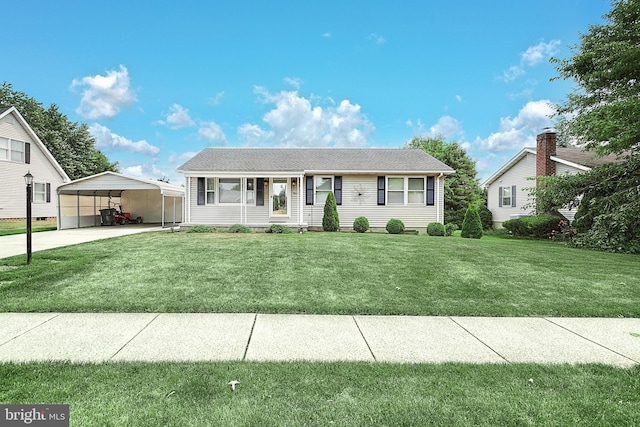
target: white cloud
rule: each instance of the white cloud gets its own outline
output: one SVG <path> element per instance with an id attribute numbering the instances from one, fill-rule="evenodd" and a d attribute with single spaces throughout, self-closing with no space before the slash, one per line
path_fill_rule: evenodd
<path id="1" fill-rule="evenodd" d="M 524 65 L 531 66 L 537 65 L 537 64 L 546 60 L 558 52 L 558 46 L 562 43 L 558 40 L 553 40 L 548 43 L 542 42 L 534 46 L 529 47 L 526 51 L 521 54 L 521 61 Z"/>
<path id="2" fill-rule="evenodd" d="M 207 141 L 215 143 L 218 145 L 226 145 L 227 141 L 226 137 L 222 129 L 216 122 L 211 121 L 209 122 L 203 122 L 199 123 L 200 128 L 198 130 L 198 137 Z"/>
<path id="3" fill-rule="evenodd" d="M 552 123 L 550 117 L 554 112 L 552 107 L 550 101 L 546 100 L 530 101 L 521 109 L 515 118 L 505 117 L 501 118 L 498 132 L 493 133 L 485 139 L 477 138 L 475 143 L 485 150 L 498 151 L 506 151 L 514 149 L 519 149 L 525 146 L 535 146 L 535 139 L 537 134 L 541 132 L 544 127 L 551 126 Z"/>
<path id="4" fill-rule="evenodd" d="M 160 120 L 158 123 L 166 126 L 172 129 L 177 129 L 196 126 L 196 123 L 190 116 L 189 110 L 185 108 L 178 104 L 173 104 L 170 108 L 170 112 L 167 116 L 165 121 Z"/>
<path id="5" fill-rule="evenodd" d="M 526 73 L 526 67 L 532 67 L 542 62 L 547 60 L 552 56 L 558 52 L 558 48 L 560 44 L 560 40 L 553 40 L 547 43 L 543 41 L 535 45 L 530 47 L 524 52 L 520 53 L 520 64 L 512 66 L 504 72 L 500 79 L 507 83 L 513 81 Z"/>
<path id="6" fill-rule="evenodd" d="M 218 105 L 222 104 L 222 103 L 225 93 L 226 92 L 222 91 L 220 92 L 219 92 L 215 95 L 213 97 L 209 97 L 207 100 L 208 103 L 212 105 Z"/>
<path id="7" fill-rule="evenodd" d="M 159 148 L 150 144 L 145 140 L 141 140 L 136 142 L 111 132 L 107 127 L 95 123 L 89 127 L 89 131 L 96 141 L 96 147 L 102 149 L 107 149 L 115 151 L 124 151 L 137 153 L 151 156 L 155 156 L 160 152 Z"/>
<path id="8" fill-rule="evenodd" d="M 460 121 L 450 116 L 446 115 L 439 118 L 438 122 L 427 129 L 423 123 L 419 118 L 415 125 L 411 119 L 406 121 L 406 126 L 413 128 L 414 134 L 429 138 L 443 137 L 445 139 L 456 137 L 460 137 L 463 135 L 463 131 Z"/>
<path id="9" fill-rule="evenodd" d="M 239 127 L 238 134 L 249 145 L 264 143 L 274 143 L 281 146 L 294 147 L 350 147 L 367 145 L 367 135 L 375 129 L 361 111 L 361 107 L 346 100 L 341 101 L 337 106 L 324 107 L 317 105 L 312 105 L 311 101 L 299 95 L 297 91 L 282 91 L 278 93 L 271 93 L 262 87 L 256 87 L 254 92 L 261 97 L 264 103 L 275 104 L 275 108 L 264 114 L 263 121 L 268 125 L 266 129 L 254 124 L 247 123 Z"/>
<path id="10" fill-rule="evenodd" d="M 380 45 L 385 43 L 386 41 L 386 39 L 382 36 L 376 33 L 371 33 L 368 37 L 369 40 L 373 40 L 375 44 L 376 44 Z"/>
<path id="11" fill-rule="evenodd" d="M 296 89 L 296 90 L 300 88 L 303 82 L 302 79 L 298 78 L 290 78 L 288 77 L 284 79 L 284 81 L 285 83 L 290 85 Z"/>
<path id="12" fill-rule="evenodd" d="M 127 167 L 123 168 L 123 173 L 130 176 L 154 180 L 159 179 L 165 179 L 170 176 L 164 171 L 160 169 L 154 164 L 141 164 L 139 165 L 134 165 Z"/>
<path id="13" fill-rule="evenodd" d="M 130 87 L 130 80 L 127 68 L 120 64 L 119 70 L 112 70 L 107 72 L 105 76 L 100 75 L 83 77 L 82 79 L 73 79 L 71 86 L 72 88 L 79 87 L 83 88 L 81 101 L 79 107 L 75 110 L 81 116 L 88 119 L 111 118 L 117 115 L 122 107 L 130 106 L 137 100 L 134 92 Z"/>

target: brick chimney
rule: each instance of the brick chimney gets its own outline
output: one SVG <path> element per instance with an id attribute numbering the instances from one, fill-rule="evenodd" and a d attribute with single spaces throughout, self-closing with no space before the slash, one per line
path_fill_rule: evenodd
<path id="1" fill-rule="evenodd" d="M 551 176 L 556 174 L 556 163 L 549 158 L 556 155 L 556 147 L 557 137 L 554 131 L 546 129 L 543 133 L 537 135 L 536 160 L 536 176 Z"/>

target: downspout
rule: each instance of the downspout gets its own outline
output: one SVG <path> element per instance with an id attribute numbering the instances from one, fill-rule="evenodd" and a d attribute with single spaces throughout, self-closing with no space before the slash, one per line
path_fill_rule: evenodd
<path id="1" fill-rule="evenodd" d="M 162 192 L 162 202 L 161 223 L 162 228 L 164 228 L 165 224 L 165 196 Z"/>
<path id="2" fill-rule="evenodd" d="M 438 202 L 437 209 L 437 221 L 443 224 L 444 224 L 444 217 L 442 214 L 442 220 L 440 220 L 440 213 L 441 207 L 440 202 Z M 445 175 L 441 172 L 439 176 L 437 178 L 437 187 L 439 193 L 440 185 L 440 179 Z M 444 192 L 443 190 L 442 205 L 444 205 Z"/>
<path id="3" fill-rule="evenodd" d="M 58 215 L 57 220 L 58 230 L 61 230 L 62 223 L 61 214 L 61 202 L 60 191 L 58 190 L 57 189 L 58 208 Z"/>
<path id="4" fill-rule="evenodd" d="M 80 192 L 78 189 L 77 194 L 77 228 L 80 228 Z"/>
<path id="5" fill-rule="evenodd" d="M 93 199 L 94 208 L 93 211 L 93 226 L 95 227 L 97 226 L 96 209 L 96 196 L 97 190 L 94 190 Z"/>
<path id="6" fill-rule="evenodd" d="M 303 193 L 303 174 L 300 174 L 298 178 L 298 205 L 299 227 L 301 228 L 303 224 L 303 210 L 304 206 L 302 201 Z M 305 193 L 306 191 L 306 186 L 305 188 Z"/>

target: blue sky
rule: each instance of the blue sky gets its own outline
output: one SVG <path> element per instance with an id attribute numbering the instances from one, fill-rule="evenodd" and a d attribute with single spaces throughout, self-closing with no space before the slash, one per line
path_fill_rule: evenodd
<path id="1" fill-rule="evenodd" d="M 605 0 L 566 0 L 332 1 L 112 1 L 108 2 L 23 0 L 2 4 L 5 28 L 0 59 L 0 79 L 48 106 L 54 102 L 70 120 L 88 123 L 100 149 L 127 174 L 150 178 L 168 177 L 174 184 L 183 182 L 175 168 L 205 147 L 400 147 L 414 136 L 441 136 L 460 143 L 476 161 L 481 182 L 524 146 L 535 145 L 535 135 L 551 124 L 549 103 L 563 101 L 573 82 L 550 79 L 558 74 L 548 57 L 567 58 L 589 25 L 600 24 L 611 3 Z"/>

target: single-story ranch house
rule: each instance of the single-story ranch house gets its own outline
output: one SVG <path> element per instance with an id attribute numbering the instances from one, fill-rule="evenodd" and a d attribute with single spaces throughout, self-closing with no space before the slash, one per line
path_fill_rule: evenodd
<path id="1" fill-rule="evenodd" d="M 281 224 L 298 229 L 321 229 L 325 201 L 330 190 L 335 194 L 342 229 L 350 229 L 356 217 L 366 216 L 372 229 L 385 227 L 390 218 L 401 218 L 407 228 L 424 231 L 429 222 L 444 222 L 444 178 L 455 170 L 419 149 L 360 149 L 211 148 L 203 150 L 177 169 L 186 178 L 185 225 L 201 224 L 221 227 L 236 224 L 242 224 L 252 228 L 263 229 L 273 224 Z"/>
<path id="2" fill-rule="evenodd" d="M 494 227 L 501 228 L 504 221 L 533 214 L 535 201 L 530 195 L 531 189 L 538 184 L 533 179 L 537 176 L 548 176 L 574 174 L 591 170 L 593 167 L 617 161 L 615 155 L 600 157 L 596 153 L 585 151 L 579 147 L 557 147 L 557 136 L 555 132 L 549 130 L 537 135 L 536 147 L 525 147 L 483 183 L 488 192 L 488 209 L 492 212 Z M 559 212 L 570 221 L 574 220 L 576 209 L 561 209 Z"/>

